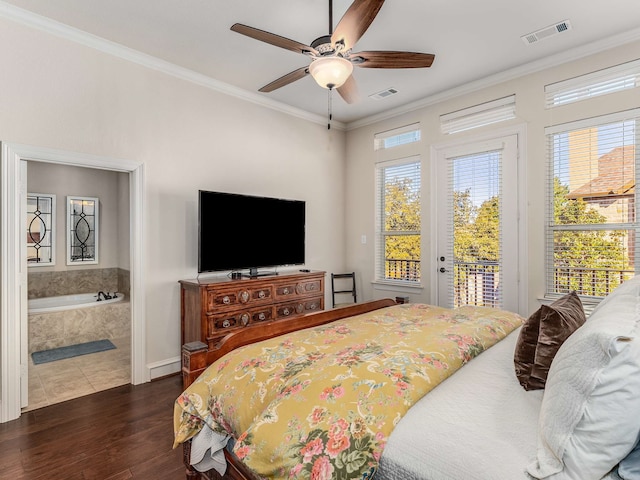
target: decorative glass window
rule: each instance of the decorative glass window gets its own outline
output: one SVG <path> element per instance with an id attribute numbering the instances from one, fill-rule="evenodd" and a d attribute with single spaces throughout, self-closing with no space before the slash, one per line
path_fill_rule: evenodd
<path id="1" fill-rule="evenodd" d="M 577 122 L 546 128 L 549 164 L 547 228 L 547 295 L 560 295 L 573 290 L 585 297 L 604 297 L 623 281 L 633 276 L 640 268 L 640 258 L 634 254 L 638 249 L 640 223 L 636 215 L 637 182 L 640 171 L 640 139 L 639 132 L 640 108 Z"/>
<path id="2" fill-rule="evenodd" d="M 398 281 L 413 285 L 420 283 L 421 239 L 421 169 L 420 158 L 416 156 L 401 160 L 379 163 L 376 167 L 377 215 L 376 222 L 376 279 L 382 281 Z"/>
<path id="3" fill-rule="evenodd" d="M 55 220 L 56 198 L 54 194 L 49 194 L 27 193 L 27 233 L 26 237 L 27 245 L 27 261 L 29 266 L 51 266 L 55 265 L 55 244 L 54 232 Z"/>
<path id="4" fill-rule="evenodd" d="M 74 197 L 68 196 L 67 201 L 67 265 L 82 263 L 85 264 L 98 264 L 98 253 L 99 199 L 94 197 Z"/>

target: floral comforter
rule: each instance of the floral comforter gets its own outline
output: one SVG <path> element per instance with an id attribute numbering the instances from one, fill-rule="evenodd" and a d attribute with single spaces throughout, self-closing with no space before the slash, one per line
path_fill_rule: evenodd
<path id="1" fill-rule="evenodd" d="M 244 463 L 261 477 L 277 479 L 299 478 L 316 480 L 329 479 L 343 480 L 371 478 L 375 472 L 383 449 L 395 425 L 414 403 L 471 359 L 503 338 L 522 323 L 522 318 L 513 313 L 481 307 L 442 308 L 423 304 L 407 304 L 394 306 L 247 346 L 229 353 L 211 366 L 176 400 L 174 414 L 175 446 L 195 436 L 206 422 L 214 431 L 231 435 L 235 440 L 233 451 Z"/>

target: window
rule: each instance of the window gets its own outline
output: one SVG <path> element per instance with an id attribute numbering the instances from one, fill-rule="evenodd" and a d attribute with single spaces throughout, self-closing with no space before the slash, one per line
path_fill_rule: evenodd
<path id="1" fill-rule="evenodd" d="M 640 86 L 640 59 L 630 62 L 559 82 L 545 86 L 546 109 L 590 98 Z"/>
<path id="2" fill-rule="evenodd" d="M 636 273 L 639 261 L 635 256 L 638 238 L 638 224 L 635 207 L 636 201 L 636 184 L 639 173 L 637 166 L 640 162 L 638 122 L 640 110 L 629 111 L 548 128 L 547 137 L 549 168 L 547 226 L 547 294 L 563 294 L 573 290 L 582 296 L 603 297 L 622 282 Z"/>
<path id="3" fill-rule="evenodd" d="M 445 134 L 452 134 L 484 126 L 509 120 L 515 118 L 515 95 L 506 97 L 446 114 L 440 116 L 441 132 Z"/>
<path id="4" fill-rule="evenodd" d="M 381 150 L 386 149 L 421 141 L 421 131 L 418 124 L 411 124 L 411 125 L 376 134 L 374 137 L 374 150 Z"/>
<path id="5" fill-rule="evenodd" d="M 49 194 L 27 193 L 27 233 L 26 237 L 27 245 L 27 262 L 29 266 L 51 266 L 55 265 L 54 230 L 55 220 L 56 198 L 55 194 Z"/>
<path id="6" fill-rule="evenodd" d="M 98 264 L 98 259 L 99 199 L 94 197 L 75 197 L 67 196 L 67 265 L 80 263 L 85 264 Z"/>
<path id="7" fill-rule="evenodd" d="M 397 281 L 415 285 L 420 282 L 420 265 L 421 221 L 420 217 L 421 169 L 419 157 L 411 157 L 406 159 L 379 163 L 376 168 L 376 212 L 376 279 L 384 281 Z"/>

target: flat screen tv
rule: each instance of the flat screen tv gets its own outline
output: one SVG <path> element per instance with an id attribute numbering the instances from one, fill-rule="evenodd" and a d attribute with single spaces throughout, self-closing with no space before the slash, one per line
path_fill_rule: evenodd
<path id="1" fill-rule="evenodd" d="M 237 271 L 249 269 L 249 276 L 258 276 L 258 268 L 305 264 L 305 202 L 301 201 L 199 190 L 198 272 L 227 271 Z"/>

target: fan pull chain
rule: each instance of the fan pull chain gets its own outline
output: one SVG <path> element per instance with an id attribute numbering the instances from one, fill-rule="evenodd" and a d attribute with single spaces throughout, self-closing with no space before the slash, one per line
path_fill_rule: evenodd
<path id="1" fill-rule="evenodd" d="M 330 88 L 329 90 L 328 88 L 328 129 L 332 128 L 331 127 L 332 113 L 332 90 L 334 90 Z"/>

